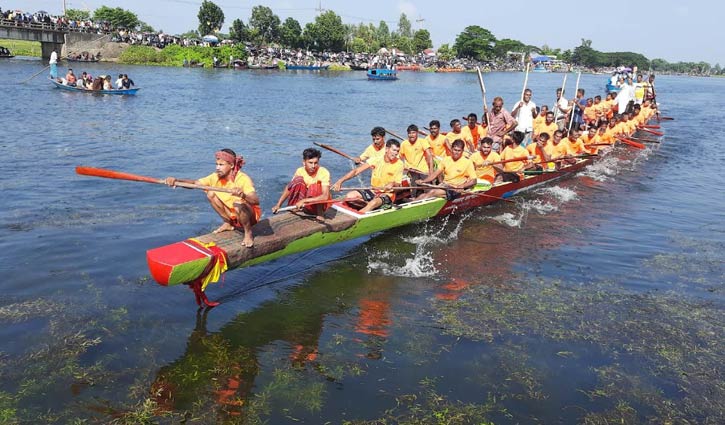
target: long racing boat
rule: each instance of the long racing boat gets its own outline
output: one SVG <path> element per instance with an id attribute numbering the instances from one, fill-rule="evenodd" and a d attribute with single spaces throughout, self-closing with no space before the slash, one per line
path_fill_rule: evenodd
<path id="1" fill-rule="evenodd" d="M 251 266 L 278 258 L 433 218 L 457 213 L 493 203 L 534 187 L 576 173 L 593 162 L 593 157 L 587 157 L 554 171 L 544 171 L 527 175 L 519 181 L 493 185 L 481 190 L 465 192 L 452 202 L 440 197 L 402 203 L 386 210 L 379 209 L 366 213 L 361 213 L 342 202 L 335 202 L 326 212 L 322 222 L 305 215 L 294 213 L 281 214 L 262 220 L 254 226 L 254 246 L 250 248 L 243 246 L 243 232 L 231 231 L 214 234 L 206 234 L 147 251 L 147 261 L 151 275 L 160 284 L 166 286 L 189 284 L 195 293 L 197 304 L 216 305 L 208 300 L 203 292 L 207 284 L 218 279 L 225 270 Z"/>

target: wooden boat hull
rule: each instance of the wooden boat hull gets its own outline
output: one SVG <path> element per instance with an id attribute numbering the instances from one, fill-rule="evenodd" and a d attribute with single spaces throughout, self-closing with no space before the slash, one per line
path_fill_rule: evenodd
<path id="1" fill-rule="evenodd" d="M 51 79 L 51 83 L 53 83 L 56 88 L 63 90 L 75 92 L 80 92 L 90 94 L 117 95 L 135 95 L 141 88 L 135 88 L 115 90 L 88 90 L 76 87 L 64 85 L 55 81 Z"/>
<path id="2" fill-rule="evenodd" d="M 254 226 L 255 244 L 251 249 L 242 245 L 243 233 L 234 231 L 205 235 L 153 249 L 147 250 L 147 261 L 152 277 L 161 285 L 168 286 L 191 282 L 205 275 L 218 257 L 219 252 L 224 252 L 228 269 L 250 266 L 292 254 L 301 252 L 421 221 L 434 217 L 456 213 L 497 202 L 498 198 L 507 198 L 538 185 L 573 174 L 591 163 L 593 159 L 587 158 L 567 167 L 558 172 L 530 176 L 516 183 L 507 183 L 495 186 L 484 192 L 472 192 L 452 201 L 438 198 L 409 202 L 387 210 L 377 210 L 364 215 L 342 203 L 336 203 L 325 213 L 325 221 L 321 223 L 312 218 L 294 213 L 282 214 L 261 221 Z"/>

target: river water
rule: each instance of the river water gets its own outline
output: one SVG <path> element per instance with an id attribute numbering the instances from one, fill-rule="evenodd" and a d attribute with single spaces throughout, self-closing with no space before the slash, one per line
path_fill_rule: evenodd
<path id="1" fill-rule="evenodd" d="M 332 73 L 185 69 L 95 64 L 75 67 L 76 73 L 128 73 L 141 89 L 136 97 L 97 96 L 57 91 L 42 76 L 18 85 L 43 67 L 38 60 L 0 61 L 3 125 L 0 168 L 0 272 L 0 423 L 138 422 L 257 423 L 557 423 L 654 422 L 723 423 L 725 392 L 723 381 L 725 199 L 724 136 L 717 128 L 724 109 L 725 79 L 657 76 L 658 93 L 663 112 L 676 120 L 662 122 L 663 142 L 640 152 L 623 146 L 582 173 L 518 197 L 515 204 L 498 204 L 444 220 L 434 220 L 226 274 L 226 278 L 206 291 L 223 305 L 209 311 L 197 311 L 192 292 L 182 287 L 163 288 L 149 278 L 144 251 L 213 230 L 220 223 L 200 192 L 75 175 L 75 165 L 90 165 L 157 177 L 201 177 L 214 170 L 213 152 L 227 146 L 244 155 L 266 212 L 300 162 L 300 152 L 314 142 L 328 143 L 357 156 L 369 142 L 369 130 L 378 124 L 403 134 L 408 124 L 426 125 L 431 118 L 446 122 L 482 108 L 475 74 L 401 73 L 397 82 L 369 82 L 361 72 Z M 509 108 L 520 94 L 523 73 L 485 74 L 488 99 L 501 95 Z M 530 74 L 529 83 L 536 104 L 551 104 L 562 74 Z M 322 161 L 335 177 L 351 169 L 347 160 L 324 151 Z M 581 75 L 587 95 L 602 94 L 607 75 Z M 577 75 L 568 75 L 567 88 L 572 93 Z"/>

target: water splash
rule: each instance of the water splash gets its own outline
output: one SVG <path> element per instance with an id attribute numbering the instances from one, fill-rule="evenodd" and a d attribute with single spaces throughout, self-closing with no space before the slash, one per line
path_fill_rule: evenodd
<path id="1" fill-rule="evenodd" d="M 580 173 L 580 175 L 588 177 L 599 182 L 604 182 L 617 175 L 618 171 L 629 161 L 624 160 L 620 160 L 613 156 L 607 156 L 598 161 L 595 162 Z"/>
<path id="2" fill-rule="evenodd" d="M 426 250 L 422 250 L 419 244 L 412 258 L 405 258 L 404 264 L 400 266 L 384 260 L 390 259 L 393 256 L 388 252 L 380 253 L 382 257 L 375 259 L 370 259 L 367 268 L 368 273 L 375 272 L 385 275 L 407 277 L 429 277 L 437 275 L 438 271 L 435 266 L 431 252 Z"/>
<path id="3" fill-rule="evenodd" d="M 579 199 L 577 193 L 572 189 L 559 186 L 551 186 L 537 189 L 535 193 L 543 195 L 547 195 L 551 196 L 562 203 L 565 203 Z"/>
<path id="4" fill-rule="evenodd" d="M 508 212 L 502 214 L 491 218 L 493 220 L 510 227 L 521 228 L 524 218 L 526 214 L 526 210 L 523 208 L 517 216 L 512 213 Z"/>

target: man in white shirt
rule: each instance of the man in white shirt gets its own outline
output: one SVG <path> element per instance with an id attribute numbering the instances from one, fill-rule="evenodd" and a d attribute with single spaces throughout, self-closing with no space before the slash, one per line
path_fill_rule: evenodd
<path id="1" fill-rule="evenodd" d="M 520 146 L 525 147 L 532 141 L 533 121 L 536 115 L 536 107 L 535 102 L 531 101 L 532 93 L 530 89 L 526 88 L 523 95 L 523 99 L 517 103 L 511 114 L 515 117 L 517 124 L 514 131 L 519 131 L 523 133 L 525 137 Z"/>
<path id="2" fill-rule="evenodd" d="M 118 77 L 119 78 L 115 81 L 115 85 L 117 89 L 122 89 L 123 87 L 123 74 L 119 74 Z"/>
<path id="3" fill-rule="evenodd" d="M 57 77 L 57 65 L 58 57 L 57 53 L 54 49 L 51 54 L 49 62 L 50 70 L 50 74 L 51 78 L 56 79 Z"/>
<path id="4" fill-rule="evenodd" d="M 622 86 L 615 100 L 618 106 L 618 114 L 622 114 L 625 113 L 629 102 L 634 100 L 634 88 L 631 78 L 628 78 Z"/>
<path id="5" fill-rule="evenodd" d="M 555 116 L 555 120 L 560 130 L 564 128 L 568 124 L 565 119 L 570 109 L 568 100 L 564 98 L 562 88 L 556 88 L 556 100 L 552 108 Z"/>

